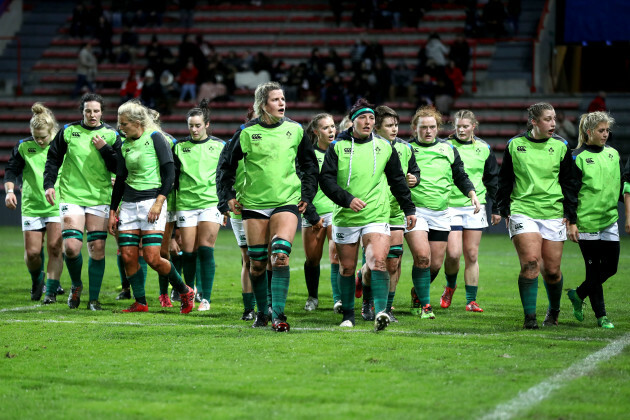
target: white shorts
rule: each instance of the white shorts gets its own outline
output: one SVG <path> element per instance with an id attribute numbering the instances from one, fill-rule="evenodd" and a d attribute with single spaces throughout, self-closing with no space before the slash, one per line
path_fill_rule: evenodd
<path id="1" fill-rule="evenodd" d="M 331 212 L 319 216 L 321 217 L 319 218 L 323 219 L 323 227 L 326 228 L 329 226 L 332 226 L 332 217 L 333 213 Z M 303 216 L 302 218 L 302 226 L 303 228 L 307 228 L 312 226 Z"/>
<path id="2" fill-rule="evenodd" d="M 135 230 L 139 229 L 142 231 L 164 231 L 166 223 L 166 200 L 163 204 L 159 218 L 153 223 L 148 223 L 148 214 L 156 199 L 149 199 L 138 202 L 133 202 L 129 203 L 123 201 L 120 207 L 119 222 L 118 230 L 121 231 Z"/>
<path id="3" fill-rule="evenodd" d="M 243 223 L 242 219 L 231 219 L 231 223 L 232 229 L 239 247 L 246 247 L 247 245 L 245 232 L 243 227 Z"/>
<path id="4" fill-rule="evenodd" d="M 177 211 L 177 223 L 178 227 L 193 227 L 198 226 L 199 222 L 213 222 L 222 225 L 223 223 L 223 216 L 217 207 L 211 207 L 206 209 L 184 210 Z"/>
<path id="5" fill-rule="evenodd" d="M 167 211 L 167 217 L 166 221 L 167 223 L 176 222 L 177 220 L 177 212 L 175 211 Z"/>
<path id="6" fill-rule="evenodd" d="M 488 227 L 487 217 L 485 209 L 483 205 L 478 213 L 474 214 L 475 206 L 455 207 L 450 207 L 448 210 L 451 220 L 450 225 L 454 227 L 456 226 L 460 226 L 464 229 L 480 229 Z"/>
<path id="7" fill-rule="evenodd" d="M 416 207 L 416 226 L 411 230 L 405 229 L 405 233 L 416 231 L 424 231 L 428 232 L 429 230 L 450 231 L 451 222 L 448 209 L 441 211 L 436 211 L 425 208 Z"/>
<path id="8" fill-rule="evenodd" d="M 579 240 L 582 241 L 594 240 L 613 241 L 620 241 L 619 235 L 619 231 L 618 227 L 617 222 L 615 222 L 602 230 L 597 232 L 587 233 L 579 233 Z"/>
<path id="9" fill-rule="evenodd" d="M 77 204 L 60 203 L 59 207 L 61 217 L 65 216 L 78 215 L 92 214 L 104 218 L 109 218 L 110 205 L 100 205 L 88 207 L 76 205 Z"/>
<path id="10" fill-rule="evenodd" d="M 356 227 L 344 227 L 332 226 L 332 236 L 335 243 L 342 244 L 353 244 L 358 242 L 363 235 L 371 233 L 381 233 L 389 236 L 390 234 L 389 224 L 385 223 L 371 223 L 364 226 Z"/>
<path id="11" fill-rule="evenodd" d="M 61 223 L 61 217 L 57 216 L 49 217 L 40 217 L 22 216 L 22 231 L 37 231 L 45 228 L 47 223 Z"/>
<path id="12" fill-rule="evenodd" d="M 555 219 L 534 219 L 524 215 L 512 214 L 509 218 L 508 229 L 510 238 L 523 233 L 540 233 L 543 239 L 551 241 L 566 241 L 567 237 L 566 232 L 566 226 L 561 218 Z"/>

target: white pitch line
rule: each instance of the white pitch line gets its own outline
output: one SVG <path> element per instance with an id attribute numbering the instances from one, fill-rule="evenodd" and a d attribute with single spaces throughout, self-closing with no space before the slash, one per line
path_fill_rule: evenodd
<path id="1" fill-rule="evenodd" d="M 551 395 L 553 391 L 563 387 L 568 381 L 572 381 L 588 374 L 596 369 L 598 364 L 604 362 L 621 353 L 626 346 L 630 345 L 630 334 L 627 334 L 612 342 L 602 349 L 596 352 L 591 354 L 584 359 L 575 363 L 566 369 L 550 378 L 530 388 L 526 392 L 521 392 L 514 398 L 508 402 L 497 405 L 493 411 L 483 416 L 483 420 L 499 419 L 503 420 L 510 419 L 523 414 Z"/>

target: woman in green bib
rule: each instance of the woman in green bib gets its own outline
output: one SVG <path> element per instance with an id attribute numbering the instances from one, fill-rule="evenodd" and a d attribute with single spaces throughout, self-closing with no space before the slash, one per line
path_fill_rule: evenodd
<path id="1" fill-rule="evenodd" d="M 31 137 L 19 141 L 13 150 L 7 166 L 4 181 L 6 194 L 5 203 L 8 208 L 14 210 L 18 203 L 15 190 L 18 177 L 22 176 L 22 226 L 25 249 L 24 259 L 32 281 L 30 297 L 34 301 L 39 301 L 46 285 L 46 293 L 43 304 L 55 303 L 57 294 L 62 290 L 59 282 L 63 266 L 61 226 L 58 208 L 49 206 L 46 201 L 43 188 L 43 172 L 50 143 L 59 130 L 59 126 L 52 112 L 39 102 L 32 105 L 33 116 L 30 121 Z M 49 260 L 45 270 L 44 266 L 43 239 L 45 234 Z"/>
<path id="2" fill-rule="evenodd" d="M 483 229 L 488 226 L 487 214 L 483 206 L 480 211 L 476 212 L 469 199 L 461 193 L 457 187 L 453 186 L 449 198 L 449 215 L 451 219 L 451 229 L 448 239 L 444 269 L 447 283 L 439 303 L 443 309 L 450 307 L 453 295 L 457 286 L 457 277 L 460 266 L 460 259 L 463 253 L 465 264 L 464 275 L 466 302 L 465 310 L 472 312 L 484 312 L 477 302 L 477 294 L 479 278 L 478 252 Z M 445 140 L 456 148 L 464 164 L 466 172 L 474 186 L 481 205 L 486 205 L 486 195 L 491 199 L 492 205 L 491 224 L 495 225 L 499 223 L 501 219 L 499 215 L 495 197 L 498 184 L 498 167 L 496 159 L 488 143 L 474 135 L 474 131 L 479 125 L 473 112 L 469 110 L 458 110 L 453 117 L 453 125 L 455 132 Z"/>
<path id="3" fill-rule="evenodd" d="M 575 289 L 569 289 L 568 296 L 573 305 L 573 314 L 578 321 L 583 321 L 584 317 L 583 308 L 584 300 L 588 297 L 599 327 L 610 329 L 615 327 L 607 316 L 602 284 L 617 272 L 620 250 L 617 204 L 622 190 L 621 179 L 623 170 L 619 154 L 615 149 L 606 144 L 614 120 L 608 113 L 600 111 L 582 115 L 579 126 L 578 147 L 572 152 L 574 164 L 574 172 L 578 189 L 577 224 L 568 223 L 568 238 L 578 243 L 585 263 L 586 276 L 584 281 Z"/>
<path id="4" fill-rule="evenodd" d="M 333 234 L 339 260 L 339 271 L 338 284 L 341 297 L 343 318 L 340 327 L 354 327 L 355 272 L 357 264 L 357 255 L 361 239 L 365 250 L 367 268 L 370 277 L 375 309 L 374 330 L 384 330 L 391 321 L 386 311 L 390 280 L 386 264 L 390 241 L 390 207 L 389 190 L 395 196 L 405 215 L 405 226 L 411 229 L 415 226 L 415 210 L 398 155 L 389 141 L 373 133 L 375 118 L 373 106 L 361 98 L 350 110 L 353 126 L 340 134 L 327 150 L 320 175 L 320 185 L 323 192 L 336 204 L 333 214 Z"/>
<path id="5" fill-rule="evenodd" d="M 309 311 L 315 310 L 319 305 L 318 291 L 320 272 L 320 264 L 326 239 L 328 239 L 328 253 L 331 266 L 331 281 L 334 307 L 341 307 L 341 300 L 338 288 L 337 281 L 339 266 L 334 240 L 332 236 L 332 216 L 335 205 L 319 188 L 312 204 L 308 206 L 302 220 L 302 238 L 306 259 L 304 266 L 304 272 L 308 295 L 304 310 Z M 314 116 L 306 128 L 306 133 L 312 140 L 319 167 L 321 169 L 326 151 L 330 144 L 335 139 L 336 129 L 332 115 L 326 113 L 322 113 Z"/>
<path id="6" fill-rule="evenodd" d="M 159 114 L 132 100 L 121 105 L 118 110 L 118 126 L 126 138 L 118 158 L 117 175 L 111 199 L 111 206 L 108 230 L 113 235 L 118 231 L 119 245 L 127 276 L 136 301 L 125 312 L 148 312 L 148 307 L 144 286 L 144 277 L 139 262 L 139 245 L 142 240 L 142 254 L 148 265 L 162 276 L 166 276 L 174 289 L 177 289 L 181 297 L 180 313 L 188 313 L 194 308 L 194 291 L 184 283 L 171 262 L 160 255 L 161 246 L 166 222 L 166 197 L 173 187 L 175 172 L 170 142 L 157 123 Z M 120 204 L 119 221 L 117 226 L 116 213 Z"/>
<path id="7" fill-rule="evenodd" d="M 518 255 L 520 266 L 518 281 L 519 292 L 524 312 L 523 329 L 539 329 L 535 313 L 538 289 L 538 278 L 541 273 L 549 302 L 542 327 L 553 327 L 558 325 L 563 284 L 561 263 L 567 223 L 576 224 L 577 195 L 571 152 L 566 141 L 555 134 L 556 120 L 554 107 L 548 103 L 538 103 L 528 107 L 528 125 L 526 131 L 510 139 L 505 150 L 499 176 L 499 187 L 497 193 L 497 204 L 501 216 L 507 219 L 508 231 Z"/>
<path id="8" fill-rule="evenodd" d="M 255 92 L 254 109 L 257 116 L 239 128 L 229 143 L 225 158 L 221 162 L 217 177 L 217 188 L 221 202 L 228 204 L 231 211 L 236 214 L 242 214 L 250 261 L 250 276 L 254 290 L 258 309 L 253 327 L 263 327 L 267 325 L 267 276 L 268 248 L 271 241 L 272 265 L 272 328 L 279 333 L 290 329 L 285 313 L 285 307 L 290 277 L 289 258 L 298 222 L 298 215 L 305 211 L 307 204 L 311 203 L 317 191 L 317 162 L 312 145 L 304 133 L 301 125 L 285 117 L 286 103 L 282 87 L 276 82 L 259 84 Z M 240 199 L 236 200 L 235 181 L 238 165 L 242 160 L 245 177 Z M 296 167 L 296 159 L 303 177 L 299 179 Z"/>
<path id="9" fill-rule="evenodd" d="M 80 110 L 83 116 L 82 120 L 67 124 L 57 133 L 49 148 L 45 167 L 43 183 L 47 201 L 52 206 L 58 206 L 62 220 L 62 234 L 64 245 L 65 262 L 72 284 L 67 303 L 70 309 L 78 308 L 83 289 L 82 276 L 83 259 L 81 250 L 83 245 L 84 230 L 87 230 L 89 297 L 87 308 L 94 311 L 102 310 L 99 298 L 105 267 L 105 247 L 110 200 L 112 190 L 111 173 L 116 171 L 116 159 L 121 143 L 120 137 L 115 129 L 102 121 L 103 99 L 99 94 L 87 93 L 80 99 Z"/>
<path id="10" fill-rule="evenodd" d="M 204 99 L 199 105 L 189 111 L 186 118 L 190 135 L 186 138 L 177 141 L 173 148 L 175 167 L 177 224 L 180 229 L 184 278 L 189 286 L 194 284 L 195 276 L 199 275 L 201 282 L 201 300 L 198 311 L 210 311 L 211 294 L 214 281 L 215 270 L 214 247 L 220 226 L 224 224 L 224 216 L 218 209 L 218 199 L 215 181 L 218 161 L 225 144 L 223 140 L 207 134 L 210 126 L 210 111 L 208 107 L 208 101 Z M 196 273 L 197 257 L 199 261 L 200 273 Z"/>

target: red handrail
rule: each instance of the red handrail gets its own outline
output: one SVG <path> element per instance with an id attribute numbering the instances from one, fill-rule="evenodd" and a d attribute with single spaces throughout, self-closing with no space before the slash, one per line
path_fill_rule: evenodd
<path id="1" fill-rule="evenodd" d="M 22 96 L 21 71 L 21 40 L 19 36 L 0 36 L 0 40 L 16 40 L 17 48 L 17 65 L 16 96 Z"/>

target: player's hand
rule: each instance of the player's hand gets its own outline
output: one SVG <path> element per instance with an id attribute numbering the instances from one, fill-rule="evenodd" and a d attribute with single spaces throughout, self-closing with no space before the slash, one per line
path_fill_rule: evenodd
<path id="1" fill-rule="evenodd" d="M 56 197 L 55 189 L 54 188 L 50 188 L 45 191 L 45 197 L 48 203 L 52 206 L 54 206 L 55 205 Z"/>
<path id="2" fill-rule="evenodd" d="M 408 215 L 410 216 L 406 216 L 406 229 L 409 231 L 413 229 L 415 227 L 416 223 L 417 220 L 415 215 Z"/>
<path id="3" fill-rule="evenodd" d="M 116 236 L 116 233 L 118 225 L 118 221 L 119 221 L 116 214 L 116 211 L 112 210 L 110 210 L 108 222 L 108 231 L 112 236 Z"/>
<path id="4" fill-rule="evenodd" d="M 491 223 L 492 225 L 496 225 L 500 223 L 501 219 L 501 216 L 497 214 L 492 214 L 491 217 Z"/>
<path id="5" fill-rule="evenodd" d="M 567 235 L 570 240 L 576 243 L 578 243 L 579 239 L 579 232 L 576 224 L 567 223 Z"/>
<path id="6" fill-rule="evenodd" d="M 98 135 L 95 135 L 91 140 L 97 150 L 99 150 L 106 145 L 106 143 L 104 139 Z"/>
<path id="7" fill-rule="evenodd" d="M 159 202 L 156 200 L 149 211 L 147 219 L 149 223 L 155 223 L 159 218 L 162 210 L 163 204 Z"/>
<path id="8" fill-rule="evenodd" d="M 417 178 L 413 175 L 409 173 L 409 174 L 406 175 L 406 179 L 408 187 L 410 188 L 414 187 L 417 183 Z"/>
<path id="9" fill-rule="evenodd" d="M 481 209 L 481 205 L 474 191 L 471 191 L 469 195 L 469 196 L 471 200 L 471 205 L 473 205 L 475 207 L 474 214 L 478 214 Z"/>
<path id="10" fill-rule="evenodd" d="M 307 203 L 301 200 L 300 201 L 298 204 L 298 210 L 300 214 L 304 214 L 305 211 L 307 207 Z"/>
<path id="11" fill-rule="evenodd" d="M 5 206 L 11 210 L 15 210 L 17 207 L 17 198 L 14 192 L 9 192 L 11 193 L 7 193 L 5 199 Z"/>
<path id="12" fill-rule="evenodd" d="M 323 218 L 320 218 L 318 222 L 314 225 L 312 225 L 313 230 L 318 230 L 323 229 Z"/>
<path id="13" fill-rule="evenodd" d="M 234 198 L 228 201 L 228 205 L 231 211 L 235 214 L 241 214 L 242 208 L 242 204 L 239 202 Z"/>
<path id="14" fill-rule="evenodd" d="M 355 197 L 351 202 L 349 206 L 349 208 L 353 210 L 354 212 L 358 212 L 364 208 L 366 207 L 366 203 L 359 199 Z"/>

